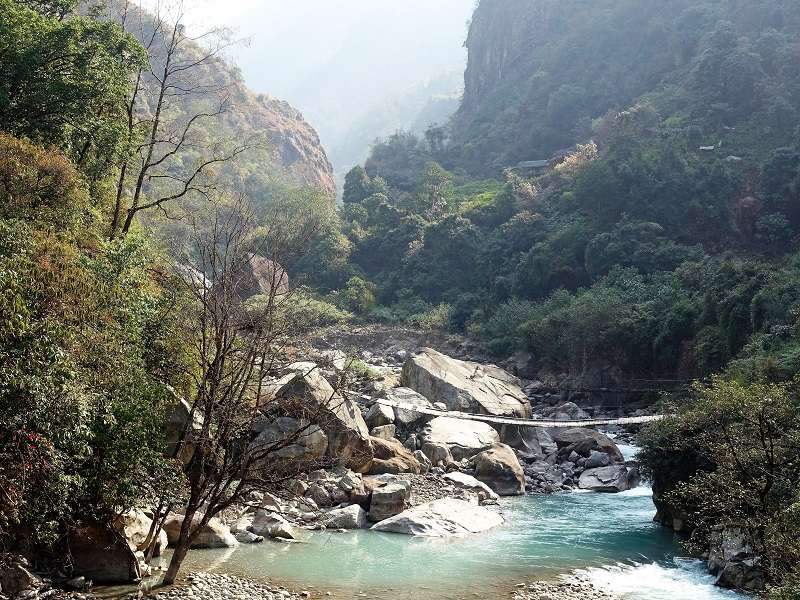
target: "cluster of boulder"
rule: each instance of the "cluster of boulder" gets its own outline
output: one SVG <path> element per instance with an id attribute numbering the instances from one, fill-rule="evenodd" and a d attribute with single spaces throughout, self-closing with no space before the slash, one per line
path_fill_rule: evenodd
<path id="1" fill-rule="evenodd" d="M 363 355 L 379 375 L 357 393 L 340 392 L 333 386 L 350 361 L 341 353 L 332 350 L 315 362 L 290 363 L 268 386 L 264 393 L 269 401 L 251 430 L 251 448 L 280 447 L 269 454 L 270 468 L 280 470 L 282 463 L 292 475 L 285 487 L 274 494 L 254 493 L 246 504 L 209 521 L 195 540 L 194 548 L 218 548 L 272 540 L 288 543 L 302 541 L 309 529 L 341 530 L 364 529 L 417 536 L 438 537 L 477 533 L 504 523 L 496 505 L 500 496 L 552 492 L 575 487 L 598 491 L 622 491 L 636 485 L 636 466 L 626 463 L 615 443 L 605 435 L 590 429 L 544 429 L 492 424 L 453 416 L 452 412 L 530 418 L 534 410 L 518 378 L 495 366 L 459 360 L 425 347 L 415 355 L 400 349 L 388 358 Z M 134 509 L 120 516 L 112 527 L 87 526 L 73 531 L 69 542 L 75 572 L 85 577 L 74 586 L 89 580 L 100 582 L 135 581 L 150 574 L 144 555 L 152 523 L 148 513 Z M 187 432 L 183 450 L 191 449 L 193 434 L 201 427 L 185 402 L 178 401 L 167 423 L 168 450 L 173 449 L 180 433 Z M 155 545 L 156 556 L 178 538 L 184 515 L 169 515 Z M 552 418 L 575 418 L 577 406 L 559 405 Z"/>

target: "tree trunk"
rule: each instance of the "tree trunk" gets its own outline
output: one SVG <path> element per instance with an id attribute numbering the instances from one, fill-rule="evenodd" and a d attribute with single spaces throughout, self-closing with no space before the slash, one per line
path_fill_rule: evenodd
<path id="1" fill-rule="evenodd" d="M 176 579 L 183 561 L 189 552 L 193 537 L 192 533 L 194 517 L 197 511 L 195 509 L 186 511 L 184 517 L 176 546 L 167 571 L 163 581 L 163 585 L 173 585 Z"/>
<path id="2" fill-rule="evenodd" d="M 187 555 L 190 548 L 190 541 L 187 539 L 180 539 L 176 546 L 167 571 L 163 580 L 163 585 L 172 585 L 174 584 L 183 561 Z"/>

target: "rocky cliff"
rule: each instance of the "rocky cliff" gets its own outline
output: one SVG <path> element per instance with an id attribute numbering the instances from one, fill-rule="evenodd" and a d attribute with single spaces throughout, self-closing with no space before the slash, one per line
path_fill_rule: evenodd
<path id="1" fill-rule="evenodd" d="M 187 118 L 202 109 L 214 114 L 222 102 L 227 107 L 221 116 L 205 118 L 198 125 L 207 137 L 216 140 L 258 140 L 258 145 L 267 149 L 251 153 L 224 167 L 222 175 L 231 180 L 235 188 L 248 193 L 256 199 L 270 197 L 269 186 L 279 179 L 320 189 L 331 197 L 335 196 L 333 169 L 315 129 L 306 121 L 301 113 L 287 103 L 264 94 L 256 94 L 247 87 L 238 68 L 225 60 L 222 52 L 205 48 L 180 32 L 182 39 L 178 60 L 191 67 L 180 77 L 179 88 L 172 91 L 169 110 L 184 114 Z M 155 16 L 123 3 L 112 1 L 106 4 L 107 17 L 123 23 L 128 31 L 149 48 L 152 71 L 156 74 L 162 71 L 172 27 L 167 21 L 156 27 Z M 225 49 L 228 43 L 214 41 L 215 36 L 207 35 L 197 39 L 215 48 Z M 146 113 L 154 108 L 145 104 L 137 108 Z M 154 76 L 145 72 L 145 80 L 152 80 Z"/>
<path id="2" fill-rule="evenodd" d="M 781 0 L 759 3 L 732 0 L 724 2 L 677 0 L 668 3 L 645 0 L 480 0 L 472 19 L 467 41 L 468 56 L 463 103 L 452 123 L 451 140 L 452 162 L 470 172 L 491 176 L 521 161 L 548 159 L 556 152 L 596 136 L 596 122 L 610 111 L 621 111 L 642 100 L 654 106 L 664 118 L 677 113 L 685 122 L 704 124 L 719 118 L 708 107 L 724 113 L 725 125 L 736 126 L 736 121 L 753 113 L 766 97 L 789 96 L 784 83 L 795 76 L 780 66 L 791 59 L 781 41 L 796 37 L 800 28 L 800 11 L 796 2 Z M 775 78 L 778 86 L 767 94 L 770 76 Z"/>

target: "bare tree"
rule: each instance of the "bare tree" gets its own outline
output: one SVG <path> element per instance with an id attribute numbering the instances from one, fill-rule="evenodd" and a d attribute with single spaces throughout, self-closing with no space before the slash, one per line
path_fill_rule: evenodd
<path id="1" fill-rule="evenodd" d="M 184 515 L 176 546 L 163 582 L 172 584 L 194 540 L 211 519 L 231 507 L 243 503 L 252 491 L 277 490 L 301 472 L 324 466 L 327 459 L 313 456 L 299 458 L 287 449 L 301 444 L 331 417 L 331 410 L 345 400 L 331 387 L 329 396 L 318 402 L 305 402 L 289 394 L 283 396 L 275 394 L 274 367 L 300 324 L 290 316 L 294 296 L 281 265 L 289 253 L 301 252 L 303 243 L 283 230 L 288 222 L 283 218 L 258 229 L 242 197 L 230 204 L 215 207 L 209 219 L 195 223 L 190 251 L 193 276 L 182 277 L 194 301 L 195 312 L 188 316 L 187 324 L 196 338 L 193 393 L 187 423 L 172 455 L 182 457 L 188 490 L 180 506 Z M 297 426 L 267 439 L 255 434 L 258 423 L 280 415 L 296 417 Z M 157 508 L 151 535 L 154 539 L 175 503 L 164 499 Z M 258 302 L 248 301 L 243 291 L 252 288 L 253 269 L 260 266 Z M 313 238 L 313 226 L 302 230 L 309 243 Z M 268 264 L 253 261 L 258 257 L 268 260 Z M 289 385 L 293 381 L 291 373 L 284 381 Z"/>
<path id="2" fill-rule="evenodd" d="M 127 130 L 131 156 L 120 167 L 110 232 L 110 238 L 127 233 L 140 212 L 157 208 L 163 211 L 173 202 L 196 195 L 205 197 L 216 187 L 211 175 L 214 168 L 230 161 L 257 145 L 257 141 L 221 139 L 209 134 L 209 124 L 219 123 L 234 107 L 228 94 L 228 83 L 215 75 L 214 68 L 222 52 L 232 44 L 225 29 L 215 28 L 196 35 L 188 35 L 186 27 L 186 13 L 181 1 L 166 5 L 159 2 L 152 16 L 126 1 L 115 18 L 145 46 L 149 56 L 149 65 L 135 73 L 127 103 Z"/>

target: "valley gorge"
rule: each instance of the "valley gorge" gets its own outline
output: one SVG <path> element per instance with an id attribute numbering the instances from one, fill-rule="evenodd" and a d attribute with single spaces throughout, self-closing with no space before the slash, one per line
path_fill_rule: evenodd
<path id="1" fill-rule="evenodd" d="M 284 67 L 313 63 L 327 87 L 333 72 L 362 73 L 330 97 L 304 95 L 316 115 L 361 89 L 366 105 L 338 107 L 355 128 L 332 153 L 366 159 L 359 165 L 332 164 L 316 128 L 331 130 L 339 123 L 314 123 L 287 101 L 251 89 L 247 82 L 268 80 L 261 66 L 236 66 L 237 35 L 213 21 L 228 22 L 224 8 L 161 3 L 0 0 L 0 600 L 279 599 L 736 600 L 792 600 L 800 591 L 800 548 L 798 540 L 800 409 L 800 194 L 800 6 L 789 0 L 680 0 L 668 5 L 650 0 L 479 0 L 464 33 L 463 95 L 457 98 L 451 74 L 425 81 L 397 98 L 366 103 L 381 95 L 359 65 L 335 67 L 311 39 L 285 49 Z M 362 15 L 355 4 L 340 9 L 355 24 L 331 54 L 378 43 L 383 57 L 406 18 L 390 20 L 378 5 Z M 230 4 L 246 18 L 287 9 L 265 1 L 259 7 Z M 401 74 L 427 72 L 410 52 Z M 309 3 L 304 20 L 330 15 Z M 441 21 L 442 40 L 457 27 Z M 278 35 L 265 21 L 261 35 Z"/>

